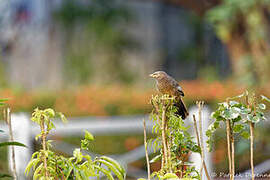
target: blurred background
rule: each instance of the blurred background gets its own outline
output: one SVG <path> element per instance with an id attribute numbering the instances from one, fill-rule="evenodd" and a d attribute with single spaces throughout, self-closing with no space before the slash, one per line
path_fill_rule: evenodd
<path id="1" fill-rule="evenodd" d="M 147 75 L 157 70 L 163 70 L 179 80 L 186 95 L 184 99 L 188 107 L 194 105 L 197 100 L 204 100 L 213 111 L 217 102 L 224 101 L 226 97 L 238 95 L 247 88 L 254 90 L 260 94 L 270 96 L 270 55 L 269 47 L 270 29 L 270 1 L 264 0 L 152 0 L 145 1 L 139 0 L 56 0 L 51 1 L 33 0 L 0 0 L 0 98 L 10 98 L 9 103 L 13 112 L 24 112 L 31 113 L 35 107 L 44 108 L 50 107 L 65 114 L 68 118 L 93 117 L 105 117 L 112 120 L 116 117 L 132 117 L 143 116 L 151 111 L 149 100 L 152 94 L 156 94 L 153 81 Z M 101 154 L 116 154 L 128 152 L 139 147 L 143 144 L 143 137 L 140 133 L 133 136 L 125 134 L 97 136 L 93 146 L 93 152 Z M 255 164 L 259 164 L 270 158 L 270 125 L 266 123 L 257 129 L 255 147 Z M 215 172 L 227 172 L 225 132 L 217 132 L 217 142 L 212 156 L 213 168 Z M 247 156 L 249 152 L 249 141 L 239 140 L 236 145 L 237 171 L 242 172 L 250 168 Z M 64 136 L 53 137 L 74 145 L 79 145 L 81 136 Z M 0 172 L 7 172 L 7 157 L 3 156 L 1 151 L 0 162 Z M 139 169 L 145 169 L 145 162 L 143 157 L 130 164 Z"/>

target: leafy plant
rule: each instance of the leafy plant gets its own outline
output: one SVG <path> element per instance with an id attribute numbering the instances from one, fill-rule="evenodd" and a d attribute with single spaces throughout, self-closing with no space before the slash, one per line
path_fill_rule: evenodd
<path id="1" fill-rule="evenodd" d="M 157 172 L 152 172 L 152 177 L 156 177 L 159 179 L 165 179 L 183 177 L 189 177 L 200 179 L 197 171 L 193 168 L 192 164 L 187 162 L 188 157 L 191 152 L 200 152 L 200 147 L 193 141 L 193 137 L 188 133 L 189 126 L 188 128 L 180 116 L 176 115 L 177 109 L 174 105 L 176 99 L 167 95 L 161 96 L 153 96 L 151 100 L 151 104 L 153 105 L 153 110 L 150 117 L 154 122 L 154 124 L 152 132 L 158 136 L 154 139 L 150 139 L 149 144 L 153 144 L 155 151 L 160 150 L 160 154 L 158 155 L 150 161 L 152 163 L 161 160 L 161 169 Z"/>
<path id="2" fill-rule="evenodd" d="M 25 145 L 19 142 L 13 141 L 13 137 L 12 136 L 11 141 L 5 142 L 0 142 L 0 148 L 1 148 L 8 146 L 17 146 L 26 147 Z M 10 132 L 12 129 L 11 130 L 10 118 L 10 114 L 7 114 L 5 118 L 6 118 L 6 122 L 7 122 L 10 128 Z M 6 105 L 6 101 L 9 99 L 0 99 L 0 107 L 2 107 Z M 0 173 L 0 178 L 11 178 L 13 177 L 8 174 L 6 174 Z M 13 165 L 14 170 L 13 168 L 13 175 L 16 180 L 16 169 L 14 167 L 15 167 L 15 163 L 13 160 L 14 165 Z M 0 129 L 0 133 L 3 133 L 4 131 Z M 12 157 L 13 159 L 14 161 L 14 156 Z M 14 148 L 13 151 L 12 153 L 14 153 Z M 5 110 L 4 112 L 6 112 Z M 10 133 L 11 135 L 11 132 Z"/>
<path id="3" fill-rule="evenodd" d="M 262 85 L 269 81 L 269 52 L 267 47 L 269 46 L 269 32 L 268 28 L 269 26 L 268 15 L 270 11 L 270 2 L 267 0 L 250 0 L 246 1 L 238 0 L 225 0 L 219 2 L 217 6 L 209 9 L 206 16 L 208 21 L 212 24 L 217 35 L 225 45 L 230 56 L 233 73 L 235 75 L 235 79 L 249 86 Z"/>
<path id="4" fill-rule="evenodd" d="M 211 152 L 213 140 L 213 133 L 220 127 L 221 123 L 226 124 L 227 137 L 228 155 L 230 176 L 233 180 L 235 171 L 234 164 L 234 136 L 239 135 L 242 137 L 247 139 L 250 138 L 251 146 L 251 160 L 252 178 L 254 178 L 253 152 L 254 132 L 254 126 L 262 120 L 265 120 L 264 111 L 266 109 L 266 105 L 262 102 L 265 100 L 270 102 L 270 99 L 262 95 L 260 100 L 253 94 L 249 96 L 248 90 L 242 94 L 231 98 L 227 98 L 227 102 L 219 103 L 217 110 L 210 115 L 215 120 L 209 127 L 206 133 L 208 140 L 207 139 L 208 148 Z M 248 134 L 248 127 L 250 132 Z"/>
<path id="5" fill-rule="evenodd" d="M 94 138 L 92 134 L 85 130 L 85 136 L 83 140 L 81 140 L 81 148 L 76 148 L 73 152 L 73 156 L 68 158 L 57 154 L 51 150 L 52 146 L 51 141 L 46 139 L 51 129 L 55 128 L 52 119 L 59 117 L 65 122 L 67 120 L 63 114 L 54 112 L 54 109 L 47 109 L 43 110 L 35 109 L 33 114 L 31 120 L 40 125 L 41 133 L 36 136 L 36 139 L 41 138 L 42 145 L 42 149 L 34 153 L 33 154 L 31 159 L 27 166 L 25 171 L 27 176 L 32 168 L 34 170 L 33 179 L 74 179 L 75 177 L 80 180 L 87 179 L 90 177 L 99 177 L 104 175 L 110 180 L 114 180 L 113 173 L 120 180 L 125 179 L 125 171 L 122 166 L 118 164 L 115 160 L 105 156 L 97 157 L 93 159 L 88 155 L 82 153 L 82 150 L 87 150 L 90 143 Z"/>

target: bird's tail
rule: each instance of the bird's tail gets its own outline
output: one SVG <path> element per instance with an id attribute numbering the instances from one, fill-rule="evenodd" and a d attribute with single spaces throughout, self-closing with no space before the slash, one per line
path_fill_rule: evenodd
<path id="1" fill-rule="evenodd" d="M 189 114 L 185 105 L 183 101 L 181 100 L 183 99 L 179 99 L 175 104 L 175 105 L 178 109 L 179 110 L 175 113 L 180 116 L 181 116 L 183 120 L 189 115 Z"/>

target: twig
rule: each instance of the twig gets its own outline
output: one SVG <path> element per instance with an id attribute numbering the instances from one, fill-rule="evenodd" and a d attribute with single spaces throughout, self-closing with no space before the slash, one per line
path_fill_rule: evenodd
<path id="1" fill-rule="evenodd" d="M 252 180 L 254 180 L 255 176 L 254 175 L 254 165 L 253 158 L 254 148 L 253 150 L 254 142 L 254 123 L 250 122 L 250 160 L 252 175 Z"/>
<path id="2" fill-rule="evenodd" d="M 155 104 L 152 100 L 151 103 L 155 109 L 155 110 L 157 114 L 157 119 L 160 126 L 162 127 L 160 119 L 159 110 L 159 108 L 157 104 Z M 160 158 L 162 158 L 161 161 L 161 169 L 165 168 L 164 167 L 165 161 L 164 152 L 165 152 L 163 147 L 162 152 L 163 156 Z"/>
<path id="3" fill-rule="evenodd" d="M 146 131 L 146 126 L 145 119 L 143 119 L 144 133 L 144 140 L 145 152 L 147 165 L 148 179 L 149 180 L 150 180 L 150 166 L 148 152 L 147 140 Z"/>
<path id="4" fill-rule="evenodd" d="M 231 163 L 232 169 L 232 179 L 234 179 L 235 171 L 235 156 L 234 158 L 235 153 L 234 142 L 234 138 L 233 134 L 231 134 L 231 152 L 232 156 L 231 159 L 232 157 L 232 163 L 231 161 L 232 165 Z M 231 130 L 230 128 L 231 132 L 232 133 L 233 133 L 232 128 Z"/>
<path id="5" fill-rule="evenodd" d="M 167 105 L 163 104 L 162 109 L 162 126 L 161 128 L 162 132 L 162 136 L 163 150 L 163 154 L 165 161 L 165 166 L 168 165 L 168 157 L 167 153 L 168 154 L 167 150 L 166 135 L 165 129 L 166 123 L 166 106 Z"/>
<path id="6" fill-rule="evenodd" d="M 10 114 L 10 110 L 9 106 L 6 110 L 6 120 L 9 128 L 10 140 L 12 143 L 14 140 L 12 128 L 11 118 Z M 12 170 L 14 180 L 17 180 L 16 166 L 15 157 L 15 151 L 14 146 L 11 146 L 11 151 L 12 157 L 11 155 L 13 165 Z"/>
<path id="7" fill-rule="evenodd" d="M 232 166 L 231 151 L 231 140 L 230 135 L 231 137 L 230 126 L 230 121 L 228 118 L 226 121 L 226 125 L 227 141 L 227 147 L 228 155 L 229 165 L 230 179 L 232 179 Z"/>
<path id="8" fill-rule="evenodd" d="M 203 139 L 202 124 L 202 120 L 201 113 L 204 102 L 202 101 L 198 101 L 200 102 L 197 102 L 198 109 L 199 123 L 199 130 L 200 134 L 199 134 L 201 146 L 201 166 L 200 173 L 202 174 L 203 165 L 204 159 L 204 152 Z"/>
<path id="9" fill-rule="evenodd" d="M 250 122 L 250 161 L 252 176 L 252 180 L 254 180 L 255 176 L 254 173 L 254 163 L 253 159 L 254 151 L 253 147 L 254 145 L 254 123 L 252 122 Z M 253 99 L 253 103 L 250 103 L 248 95 L 246 95 L 246 102 L 249 109 L 251 105 L 249 104 L 253 104 L 255 103 L 255 99 Z"/>
<path id="10" fill-rule="evenodd" d="M 194 127 L 196 135 L 197 141 L 197 143 L 200 149 L 201 149 L 200 140 L 199 139 L 199 135 L 197 127 L 196 118 L 194 114 L 193 115 Z M 212 180 L 211 179 L 208 172 L 205 162 L 204 160 L 203 162 L 203 167 L 205 171 L 206 176 L 208 180 Z M 202 177 L 202 174 L 201 175 Z"/>
<path id="11" fill-rule="evenodd" d="M 42 142 L 43 154 L 44 172 L 45 170 L 45 180 L 49 179 L 48 178 L 48 174 L 47 163 L 47 158 L 45 153 L 47 148 L 46 147 L 46 141 L 47 131 L 46 133 L 44 118 L 42 118 L 42 121 L 40 125 L 41 129 Z"/>
<path id="12" fill-rule="evenodd" d="M 168 155 L 167 153 L 168 157 L 168 169 L 170 173 L 172 173 L 172 169 L 171 156 L 171 150 L 170 152 L 171 146 L 171 140 L 168 136 L 166 143 L 167 143 L 167 149 Z M 167 129 L 168 127 L 166 122 L 166 128 L 165 129 L 167 133 Z"/>

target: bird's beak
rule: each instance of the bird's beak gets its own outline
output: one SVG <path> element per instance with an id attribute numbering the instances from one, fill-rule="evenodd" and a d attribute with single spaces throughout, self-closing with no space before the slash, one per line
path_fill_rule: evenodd
<path id="1" fill-rule="evenodd" d="M 155 77 L 154 73 L 152 74 L 148 75 L 153 78 Z"/>

